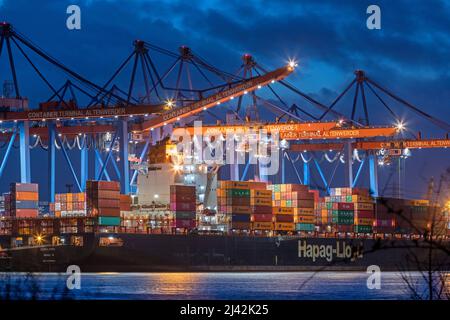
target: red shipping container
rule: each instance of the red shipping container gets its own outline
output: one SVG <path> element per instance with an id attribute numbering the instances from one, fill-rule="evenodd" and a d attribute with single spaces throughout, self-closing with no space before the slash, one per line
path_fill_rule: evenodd
<path id="1" fill-rule="evenodd" d="M 175 227 L 178 228 L 186 228 L 191 229 L 196 227 L 196 220 L 186 219 L 176 219 L 175 222 Z"/>
<path id="2" fill-rule="evenodd" d="M 104 216 L 119 217 L 120 215 L 120 209 L 118 208 L 98 208 L 97 211 L 98 212 L 97 215 L 100 216 Z"/>
<path id="3" fill-rule="evenodd" d="M 87 181 L 87 189 L 95 189 L 108 190 L 119 191 L 120 189 L 120 183 L 116 181 L 98 181 L 91 180 Z"/>
<path id="4" fill-rule="evenodd" d="M 119 199 L 97 199 L 93 202 L 93 206 L 95 207 L 102 208 L 118 208 L 120 207 L 120 203 Z"/>
<path id="5" fill-rule="evenodd" d="M 30 183 L 12 183 L 10 187 L 10 190 L 13 192 L 31 192 L 38 193 L 38 184 Z"/>
<path id="6" fill-rule="evenodd" d="M 314 208 L 314 200 L 297 200 L 297 207 L 304 208 Z"/>
<path id="7" fill-rule="evenodd" d="M 174 185 L 171 185 L 170 188 L 170 194 L 177 194 L 194 195 L 195 197 L 196 189 L 194 186 Z"/>
<path id="8" fill-rule="evenodd" d="M 299 191 L 295 191 L 287 194 L 289 198 L 289 194 L 292 200 L 309 200 L 314 202 L 314 194 L 309 192 L 310 191 L 303 191 L 301 192 Z M 291 200 L 289 199 L 288 199 L 286 200 Z"/>
<path id="9" fill-rule="evenodd" d="M 340 210 L 354 210 L 354 204 L 352 203 L 348 203 L 341 202 L 337 203 L 337 209 Z"/>
<path id="10" fill-rule="evenodd" d="M 18 218 L 36 218 L 38 215 L 38 210 L 36 209 L 17 209 L 13 211 L 12 212 L 12 216 L 14 216 Z"/>
<path id="11" fill-rule="evenodd" d="M 196 197 L 195 194 L 183 194 L 179 193 L 181 194 L 171 194 L 170 197 L 170 202 L 194 202 L 196 201 Z"/>
<path id="12" fill-rule="evenodd" d="M 196 209 L 196 204 L 191 202 L 192 203 L 186 202 L 181 202 L 177 203 L 170 203 L 170 210 L 173 211 L 195 211 Z"/>
<path id="13" fill-rule="evenodd" d="M 253 214 L 252 216 L 252 220 L 255 222 L 272 222 L 273 216 L 272 214 Z"/>
<path id="14" fill-rule="evenodd" d="M 278 214 L 280 215 L 275 215 L 275 220 L 276 222 L 280 222 L 293 223 L 294 221 L 294 215 L 288 214 Z"/>
<path id="15" fill-rule="evenodd" d="M 251 209 L 252 212 L 256 214 L 272 214 L 272 206 L 252 206 Z"/>
<path id="16" fill-rule="evenodd" d="M 120 199 L 120 194 L 118 190 L 99 190 L 95 189 L 97 190 L 93 190 L 89 193 L 88 194 L 88 198 L 95 199 L 100 199 L 98 198 L 105 199 Z"/>
<path id="17" fill-rule="evenodd" d="M 336 227 L 336 231 L 339 232 L 353 232 L 354 226 L 352 225 L 337 225 Z"/>
<path id="18" fill-rule="evenodd" d="M 356 210 L 355 212 L 355 216 L 357 216 L 359 218 L 375 218 L 375 215 L 373 211 L 367 210 Z"/>
<path id="19" fill-rule="evenodd" d="M 352 188 L 352 195 L 369 196 L 370 194 L 368 189 L 360 188 Z"/>

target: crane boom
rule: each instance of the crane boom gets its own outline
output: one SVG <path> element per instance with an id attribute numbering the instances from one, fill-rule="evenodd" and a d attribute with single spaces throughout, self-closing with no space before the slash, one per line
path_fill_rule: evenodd
<path id="1" fill-rule="evenodd" d="M 163 103 L 156 105 L 135 105 L 129 106 L 107 107 L 84 108 L 69 110 L 55 110 L 51 111 L 37 110 L 13 111 L 0 112 L 0 120 L 5 122 L 10 121 L 31 121 L 54 120 L 60 119 L 61 120 L 94 118 L 123 117 L 134 115 L 143 115 L 162 112 L 164 107 Z"/>
<path id="2" fill-rule="evenodd" d="M 446 148 L 450 147 L 450 139 L 428 139 L 424 140 L 399 140 L 377 141 L 360 141 L 352 143 L 352 148 L 360 150 L 370 150 L 393 149 L 410 149 L 433 148 Z M 291 144 L 289 149 L 293 152 L 314 151 L 343 150 L 345 144 L 341 143 L 308 143 L 304 144 Z"/>
<path id="3" fill-rule="evenodd" d="M 286 123 L 235 125 L 213 126 L 202 126 L 202 130 L 203 134 L 220 134 L 225 135 L 228 133 L 238 133 L 247 134 L 251 132 L 259 132 L 260 128 L 270 134 L 278 131 L 280 139 L 291 140 L 339 139 L 356 138 L 385 137 L 391 137 L 398 133 L 397 127 L 372 127 L 350 128 L 338 128 L 336 122 L 306 122 L 304 123 Z M 195 129 L 191 127 L 186 128 L 192 136 Z"/>
<path id="4" fill-rule="evenodd" d="M 145 131 L 154 129 L 179 120 L 186 117 L 191 116 L 209 108 L 213 107 L 221 103 L 255 90 L 270 83 L 283 79 L 293 72 L 294 67 L 287 65 L 263 75 L 251 78 L 223 91 L 214 94 L 197 102 L 165 112 L 155 118 L 145 121 L 136 127 L 136 131 Z"/>

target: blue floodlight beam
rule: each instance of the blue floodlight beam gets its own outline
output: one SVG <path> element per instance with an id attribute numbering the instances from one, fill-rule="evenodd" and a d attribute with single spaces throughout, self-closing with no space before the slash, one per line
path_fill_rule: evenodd
<path id="1" fill-rule="evenodd" d="M 117 129 L 115 133 L 115 134 L 111 143 L 111 146 L 107 154 L 107 156 L 103 165 L 102 166 L 101 170 L 98 177 L 97 176 L 97 180 L 100 180 L 104 173 L 106 169 L 108 162 L 111 157 L 112 151 L 113 151 L 113 147 L 117 137 Z"/>
<path id="2" fill-rule="evenodd" d="M 140 155 L 140 161 L 141 163 L 144 157 L 147 152 L 151 139 L 151 134 L 149 134 L 149 135 L 142 151 Z M 130 182 L 130 186 L 132 186 L 133 185 L 138 173 L 138 170 L 134 170 L 132 178 Z"/>
<path id="3" fill-rule="evenodd" d="M 378 179 L 377 164 L 375 155 L 373 153 L 368 156 L 369 158 L 369 170 L 370 186 L 370 190 L 371 194 L 374 198 L 379 196 L 378 191 Z"/>
<path id="4" fill-rule="evenodd" d="M 80 192 L 82 192 L 82 188 L 79 181 L 73 166 L 71 162 L 70 158 L 66 151 L 63 143 L 59 137 L 60 136 L 55 136 L 58 138 L 56 138 L 60 144 L 61 145 L 61 149 L 66 160 L 68 164 L 74 179 Z"/>
<path id="5" fill-rule="evenodd" d="M 244 169 L 242 176 L 240 180 L 240 181 L 244 181 L 245 177 L 246 178 L 250 165 L 250 155 L 249 158 Z"/>
<path id="6" fill-rule="evenodd" d="M 88 179 L 89 175 L 89 167 L 88 163 L 89 155 L 86 141 L 87 137 L 85 135 L 84 137 L 84 144 L 81 150 L 81 162 L 80 160 L 81 181 L 82 191 L 85 191 L 86 187 L 86 183 Z"/>
<path id="7" fill-rule="evenodd" d="M 56 151 L 55 140 L 56 134 L 55 123 L 52 121 L 48 123 L 48 165 L 49 173 L 48 171 L 49 187 L 48 191 L 49 193 L 49 202 L 55 202 L 56 182 Z"/>
<path id="8" fill-rule="evenodd" d="M 29 125 L 28 121 L 20 121 L 18 125 L 19 129 L 20 141 L 20 163 L 21 183 L 31 183 L 31 171 L 30 158 L 29 135 Z"/>
<path id="9" fill-rule="evenodd" d="M 309 162 L 304 162 L 303 165 L 303 171 L 304 177 L 303 181 L 305 185 L 309 186 L 310 184 L 310 166 Z"/>
<path id="10" fill-rule="evenodd" d="M 365 157 L 361 162 L 358 169 L 355 177 L 352 184 L 352 188 L 354 188 L 356 185 L 361 172 L 366 159 Z"/>
<path id="11" fill-rule="evenodd" d="M 95 151 L 96 158 L 97 164 L 99 164 L 101 168 L 105 165 L 104 164 L 99 151 L 97 150 L 99 149 L 94 149 Z M 107 180 L 107 181 L 111 181 L 109 174 L 107 170 L 108 169 L 105 169 L 104 174 Z M 97 177 L 101 174 L 99 173 L 97 173 L 96 176 Z M 98 172 L 98 167 L 97 170 Z M 100 178 L 101 180 L 101 177 Z"/>
<path id="12" fill-rule="evenodd" d="M 7 163 L 9 156 L 10 153 L 14 143 L 15 139 L 17 135 L 17 131 L 15 128 L 12 134 L 6 150 L 0 167 L 0 179 L 2 175 Z"/>
<path id="13" fill-rule="evenodd" d="M 297 177 L 300 184 L 304 184 L 303 183 L 299 174 L 299 173 L 288 152 L 286 152 L 286 155 L 292 166 L 295 172 Z"/>
<path id="14" fill-rule="evenodd" d="M 126 120 L 122 120 L 120 124 L 121 126 L 120 131 L 121 135 L 120 144 L 120 158 L 122 169 L 122 174 L 121 176 L 120 171 L 117 167 L 117 164 L 112 160 L 114 167 L 117 171 L 117 174 L 119 178 L 121 186 L 121 191 L 125 194 L 130 194 L 130 172 L 128 154 L 129 149 L 128 140 L 128 123 Z"/>
<path id="15" fill-rule="evenodd" d="M 317 160 L 315 158 L 313 159 L 320 176 L 324 185 L 327 190 L 328 195 L 329 193 L 329 186 L 327 182 L 323 172 Z"/>

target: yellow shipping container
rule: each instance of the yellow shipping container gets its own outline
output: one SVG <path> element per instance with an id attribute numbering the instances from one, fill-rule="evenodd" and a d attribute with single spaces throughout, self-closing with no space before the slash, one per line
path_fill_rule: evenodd
<path id="1" fill-rule="evenodd" d="M 315 223 L 316 221 L 316 217 L 314 216 L 310 216 L 294 215 L 294 222 L 297 223 Z"/>
<path id="2" fill-rule="evenodd" d="M 72 193 L 67 193 L 66 196 L 67 202 L 72 202 L 73 201 L 73 197 Z"/>
<path id="3" fill-rule="evenodd" d="M 352 202 L 357 203 L 373 203 L 374 201 L 374 199 L 370 197 L 358 195 L 352 195 Z"/>
<path id="4" fill-rule="evenodd" d="M 314 208 L 294 208 L 294 214 L 303 215 L 314 215 Z"/>
<path id="5" fill-rule="evenodd" d="M 252 229 L 255 230 L 272 230 L 274 225 L 272 222 L 253 222 L 252 225 Z"/>
<path id="6" fill-rule="evenodd" d="M 356 218 L 355 221 L 355 225 L 373 225 L 374 221 L 374 219 L 366 218 Z"/>
<path id="7" fill-rule="evenodd" d="M 354 209 L 357 210 L 373 210 L 374 208 L 374 204 L 372 203 L 364 203 L 356 202 L 358 203 L 354 203 Z"/>
<path id="8" fill-rule="evenodd" d="M 273 207 L 272 209 L 272 213 L 275 214 L 294 214 L 294 208 L 288 207 Z"/>
<path id="9" fill-rule="evenodd" d="M 253 198 L 264 198 L 272 200 L 272 191 L 270 190 L 250 190 L 250 196 Z"/>
<path id="10" fill-rule="evenodd" d="M 273 195 L 275 195 L 274 198 L 276 200 L 281 200 L 281 193 L 278 192 Z"/>
<path id="11" fill-rule="evenodd" d="M 277 222 L 275 223 L 274 224 L 274 229 L 278 231 L 294 231 L 295 229 L 295 224 L 293 223 L 283 223 Z"/>
<path id="12" fill-rule="evenodd" d="M 430 203 L 429 200 L 423 199 L 417 199 L 413 200 L 410 200 L 410 204 L 413 206 L 429 206 Z"/>

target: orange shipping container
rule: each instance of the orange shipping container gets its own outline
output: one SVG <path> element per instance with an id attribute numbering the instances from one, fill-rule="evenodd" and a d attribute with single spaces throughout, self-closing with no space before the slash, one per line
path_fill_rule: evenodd
<path id="1" fill-rule="evenodd" d="M 274 229 L 278 231 L 294 231 L 295 229 L 295 224 L 293 223 L 274 223 Z"/>
<path id="2" fill-rule="evenodd" d="M 16 200 L 33 201 L 37 201 L 39 200 L 39 196 L 38 193 L 34 192 L 16 192 L 15 194 L 15 198 Z"/>
<path id="3" fill-rule="evenodd" d="M 275 214 L 294 214 L 294 208 L 286 207 L 273 207 L 272 209 L 272 213 Z"/>
<path id="4" fill-rule="evenodd" d="M 271 222 L 253 222 L 252 225 L 252 229 L 255 230 L 272 230 L 273 228 L 273 223 Z"/>
<path id="5" fill-rule="evenodd" d="M 299 207 L 301 208 L 294 208 L 294 214 L 299 215 L 314 215 L 314 208 L 303 208 Z"/>
<path id="6" fill-rule="evenodd" d="M 254 189 L 250 190 L 250 196 L 254 198 L 261 198 L 272 199 L 272 191 L 270 190 L 252 190 Z"/>
<path id="7" fill-rule="evenodd" d="M 300 216 L 294 215 L 294 222 L 297 223 L 315 223 L 316 219 L 316 217 L 314 216 Z"/>

